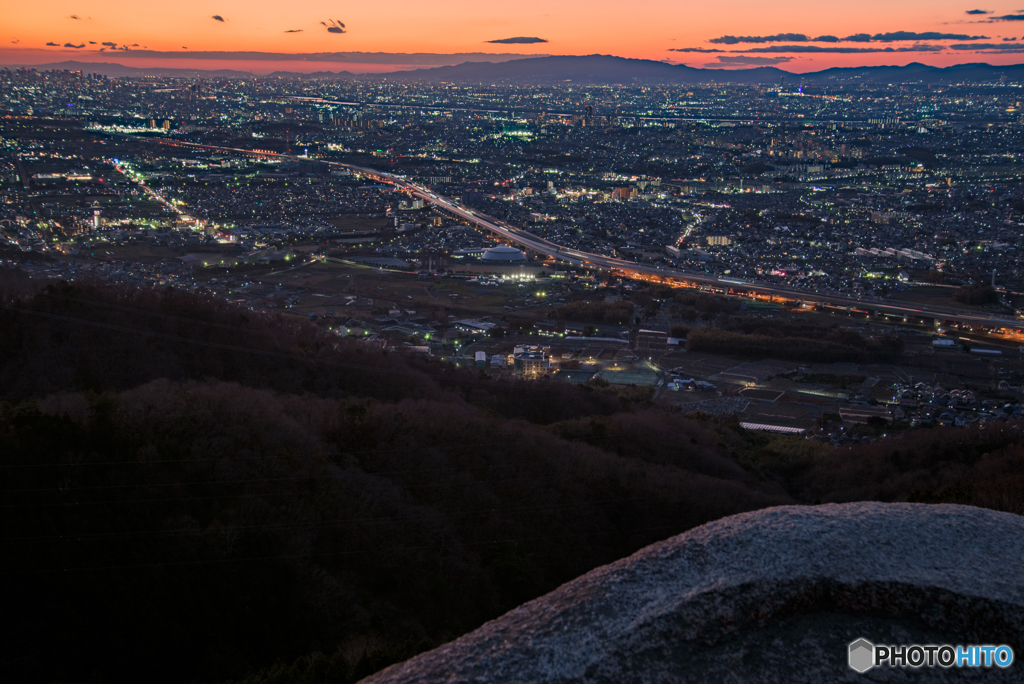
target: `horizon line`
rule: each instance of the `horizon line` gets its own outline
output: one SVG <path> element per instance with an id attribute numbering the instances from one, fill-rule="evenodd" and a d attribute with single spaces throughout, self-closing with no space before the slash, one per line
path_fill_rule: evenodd
<path id="1" fill-rule="evenodd" d="M 302 75 L 311 73 L 348 74 L 355 76 L 381 76 L 391 73 L 406 73 L 478 63 L 471 60 L 454 63 L 450 61 L 427 62 L 395 61 L 383 61 L 382 57 L 429 57 L 433 58 L 479 56 L 507 57 L 493 62 L 486 61 L 482 63 L 499 64 L 534 59 L 604 57 L 703 71 L 729 73 L 770 69 L 790 75 L 805 75 L 837 70 L 903 68 L 918 66 L 939 70 L 946 70 L 969 66 L 986 66 L 992 68 L 1011 68 L 1024 66 L 1024 61 L 1010 64 L 994 64 L 982 61 L 969 61 L 943 66 L 932 65 L 919 60 L 901 64 L 834 66 L 814 70 L 793 71 L 774 64 L 722 66 L 717 65 L 693 66 L 680 62 L 594 53 L 586 55 L 532 55 L 516 53 L 405 53 L 369 52 L 295 53 L 272 53 L 253 51 L 218 52 L 214 51 L 181 52 L 133 51 L 115 53 L 78 53 L 62 50 L 70 59 L 25 64 L 24 57 L 17 63 L 3 62 L 4 53 L 24 53 L 24 50 L 0 48 L 0 68 L 38 69 L 66 64 L 82 65 L 103 65 L 141 71 L 168 70 L 203 72 L 238 72 L 257 77 L 266 76 L 277 71 Z M 127 61 L 140 56 L 147 59 L 214 61 L 244 61 L 281 62 L 283 68 L 287 63 L 370 65 L 395 68 L 391 71 L 352 72 L 346 69 L 334 72 L 324 68 L 314 72 L 290 71 L 284 68 L 265 73 L 257 73 L 250 70 L 221 67 L 204 68 L 195 66 L 137 66 L 125 64 L 121 60 Z M 377 59 L 307 59 L 326 55 L 373 57 Z M 43 55 L 58 56 L 57 51 L 38 50 Z M 268 59 L 258 59 L 257 55 L 273 56 Z M 232 58 L 221 56 L 226 54 L 238 55 Z M 81 59 L 87 56 L 99 59 Z M 281 59 L 285 55 L 291 58 Z"/>

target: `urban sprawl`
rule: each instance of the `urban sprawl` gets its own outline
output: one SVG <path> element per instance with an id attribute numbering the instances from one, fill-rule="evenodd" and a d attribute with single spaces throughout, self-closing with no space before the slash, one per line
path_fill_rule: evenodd
<path id="1" fill-rule="evenodd" d="M 502 86 L 373 79 L 107 77 L 87 72 L 0 70 L 0 264 L 40 282 L 101 280 L 127 287 L 186 289 L 210 294 L 262 315 L 292 317 L 356 343 L 475 368 L 482 375 L 579 384 L 586 389 L 737 422 L 748 429 L 800 434 L 837 444 L 868 440 L 908 426 L 982 424 L 1021 415 L 1024 273 L 1022 269 L 1024 90 L 1009 82 L 931 86 L 919 83 L 802 85 L 797 78 L 770 86 Z"/>

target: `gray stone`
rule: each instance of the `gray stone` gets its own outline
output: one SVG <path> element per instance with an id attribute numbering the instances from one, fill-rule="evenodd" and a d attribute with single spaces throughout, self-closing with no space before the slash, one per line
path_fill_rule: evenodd
<path id="1" fill-rule="evenodd" d="M 778 507 L 725 518 L 648 547 L 627 558 L 595 570 L 488 623 L 473 632 L 364 680 L 374 684 L 455 682 L 758 682 L 955 681 L 1024 682 L 1024 517 L 957 505 L 855 503 L 809 507 Z M 862 638 L 871 644 L 1009 644 L 1019 659 L 1008 669 L 872 668 L 859 675 L 851 666 L 853 643 Z"/>

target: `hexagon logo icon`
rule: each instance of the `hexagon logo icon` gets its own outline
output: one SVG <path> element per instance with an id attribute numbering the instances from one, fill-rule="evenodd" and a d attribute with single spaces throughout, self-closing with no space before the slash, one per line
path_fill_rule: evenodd
<path id="1" fill-rule="evenodd" d="M 850 667 L 859 673 L 867 672 L 874 664 L 874 645 L 863 638 L 860 638 L 849 644 L 849 658 L 848 662 Z"/>

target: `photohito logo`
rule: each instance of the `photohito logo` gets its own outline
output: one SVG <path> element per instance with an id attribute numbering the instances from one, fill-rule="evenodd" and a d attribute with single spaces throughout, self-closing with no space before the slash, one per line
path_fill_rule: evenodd
<path id="1" fill-rule="evenodd" d="M 992 667 L 1007 668 L 1013 663 L 1014 655 L 1012 648 L 1006 645 L 972 645 L 968 646 L 934 645 L 905 645 L 901 646 L 875 645 L 861 637 L 848 645 L 848 665 L 860 674 L 874 667 L 884 666 L 893 667 L 973 667 Z"/>
<path id="2" fill-rule="evenodd" d="M 874 645 L 861 637 L 849 645 L 849 666 L 860 674 L 870 669 L 874 664 Z"/>

